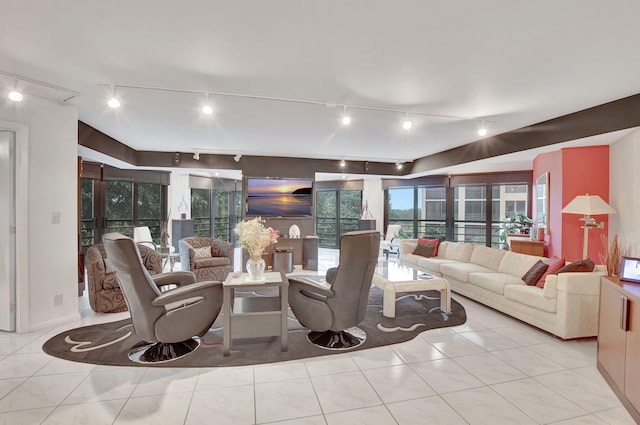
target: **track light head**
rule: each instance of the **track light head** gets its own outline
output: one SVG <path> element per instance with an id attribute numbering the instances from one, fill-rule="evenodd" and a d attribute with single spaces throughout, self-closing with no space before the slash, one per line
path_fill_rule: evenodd
<path id="1" fill-rule="evenodd" d="M 202 113 L 206 115 L 212 115 L 213 113 L 213 109 L 209 104 L 205 104 L 202 108 Z"/>
<path id="2" fill-rule="evenodd" d="M 198 152 L 194 152 L 193 157 L 193 159 L 198 160 L 200 159 L 200 153 Z"/>
<path id="3" fill-rule="evenodd" d="M 23 94 L 15 89 L 8 94 L 8 98 L 13 101 L 15 102 L 19 102 L 23 100 L 24 98 Z"/>
<path id="4" fill-rule="evenodd" d="M 396 165 L 397 170 L 401 170 L 403 167 L 403 166 L 402 162 L 398 161 L 397 160 Z"/>
<path id="5" fill-rule="evenodd" d="M 403 129 L 408 131 L 409 130 L 412 128 L 412 121 L 408 120 L 405 120 L 402 125 Z"/>
<path id="6" fill-rule="evenodd" d="M 239 162 L 242 157 L 242 154 L 236 154 L 234 157 L 235 162 Z"/>
<path id="7" fill-rule="evenodd" d="M 486 136 L 488 133 L 488 131 L 485 125 L 485 121 L 483 120 L 479 129 L 478 130 L 478 135 L 482 137 Z"/>
<path id="8" fill-rule="evenodd" d="M 340 167 L 344 167 L 346 166 L 346 162 L 343 158 L 340 162 Z"/>

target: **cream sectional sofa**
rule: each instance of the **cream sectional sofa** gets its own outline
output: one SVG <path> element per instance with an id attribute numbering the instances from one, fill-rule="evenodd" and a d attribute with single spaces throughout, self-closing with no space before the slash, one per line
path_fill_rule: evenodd
<path id="1" fill-rule="evenodd" d="M 429 258 L 412 254 L 418 242 L 414 239 L 400 241 L 400 261 L 404 264 L 434 275 L 442 276 L 450 282 L 451 290 L 551 333 L 563 339 L 596 336 L 598 327 L 599 294 L 600 278 L 604 273 L 603 267 L 599 266 L 592 272 L 563 273 L 546 277 L 544 288 L 526 285 L 521 279 L 536 262 L 544 258 L 507 251 L 474 244 L 458 243 L 445 241 L 439 244 L 437 255 Z"/>

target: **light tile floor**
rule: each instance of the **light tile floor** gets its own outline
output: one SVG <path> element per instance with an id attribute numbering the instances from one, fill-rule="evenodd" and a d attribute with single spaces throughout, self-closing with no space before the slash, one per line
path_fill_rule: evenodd
<path id="1" fill-rule="evenodd" d="M 414 340 L 393 346 L 291 362 L 244 367 L 187 369 L 167 368 L 109 367 L 74 363 L 50 357 L 39 348 L 47 338 L 68 328 L 124 318 L 127 314 L 95 314 L 89 309 L 86 297 L 81 299 L 82 320 L 42 332 L 23 335 L 0 333 L 0 425 L 43 424 L 168 424 L 260 424 L 267 423 L 313 425 L 354 424 L 492 424 L 572 424 L 630 424 L 634 423 L 596 369 L 596 339 L 564 341 L 465 298 L 453 295 L 467 310 L 468 322 L 460 326 L 424 332 Z M 320 274 L 337 262 L 336 251 L 320 249 Z"/>

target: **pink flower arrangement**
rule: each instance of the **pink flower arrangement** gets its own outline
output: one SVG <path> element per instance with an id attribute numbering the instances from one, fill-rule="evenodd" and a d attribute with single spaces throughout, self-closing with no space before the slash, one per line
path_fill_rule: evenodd
<path id="1" fill-rule="evenodd" d="M 279 232 L 270 227 L 264 227 L 264 221 L 261 217 L 257 217 L 250 220 L 246 220 L 237 224 L 234 230 L 238 236 L 241 244 L 248 252 L 251 257 L 260 256 L 266 247 L 277 242 L 279 236 Z"/>

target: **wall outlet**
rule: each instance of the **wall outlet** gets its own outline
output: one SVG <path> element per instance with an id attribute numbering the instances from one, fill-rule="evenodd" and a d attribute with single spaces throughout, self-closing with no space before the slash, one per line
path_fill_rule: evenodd
<path id="1" fill-rule="evenodd" d="M 60 212 L 53 212 L 51 215 L 51 224 L 60 224 Z"/>
<path id="2" fill-rule="evenodd" d="M 54 306 L 58 306 L 63 304 L 63 295 L 61 294 L 54 294 L 53 298 L 53 302 Z"/>

